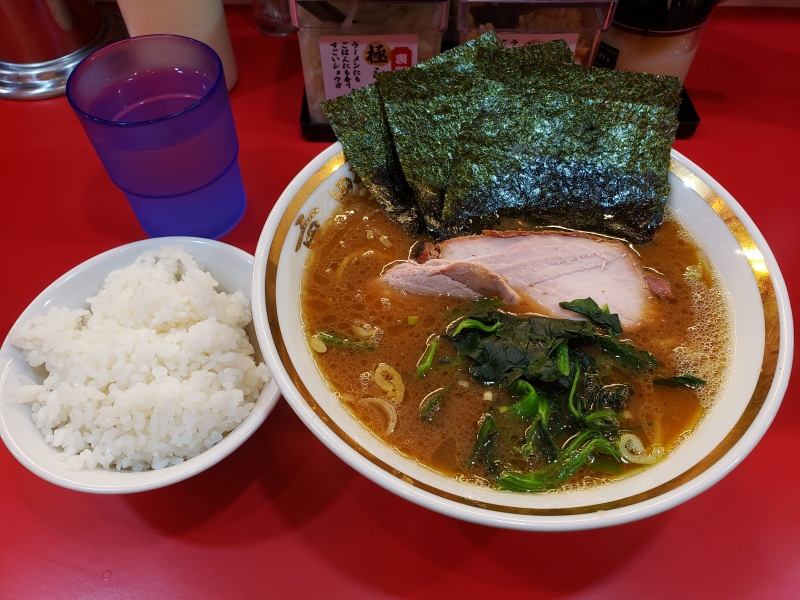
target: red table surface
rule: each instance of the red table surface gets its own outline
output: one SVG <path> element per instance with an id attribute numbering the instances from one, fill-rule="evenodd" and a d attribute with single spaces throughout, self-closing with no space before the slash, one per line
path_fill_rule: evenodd
<path id="1" fill-rule="evenodd" d="M 458 521 L 410 504 L 362 477 L 322 446 L 282 400 L 260 430 L 226 460 L 196 477 L 164 489 L 132 495 L 104 496 L 67 491 L 35 477 L 0 446 L 0 598 L 255 598 L 270 597 L 381 598 L 476 597 L 503 593 L 506 597 L 566 598 L 800 598 L 800 480 L 796 477 L 800 437 L 800 389 L 795 378 L 771 427 L 754 452 L 716 486 L 675 509 L 639 522 L 589 532 L 549 533 L 506 531 Z M 715 177 L 747 210 L 773 249 L 793 297 L 800 298 L 800 201 L 797 181 L 800 133 L 800 10 L 719 8 L 713 15 L 686 83 L 703 121 L 692 139 L 677 142 L 675 147 Z M 112 184 L 64 97 L 38 101 L 0 101 L 0 282 L 0 339 L 34 297 L 61 274 L 98 253 L 146 237 L 120 191 Z M 258 35 L 248 9 L 237 7 L 227 13 L 240 75 L 231 97 L 241 145 L 240 161 L 249 204 L 243 221 L 223 240 L 252 253 L 271 207 L 294 175 L 327 145 L 302 140 L 298 122 L 303 83 L 297 38 L 271 39 Z"/>

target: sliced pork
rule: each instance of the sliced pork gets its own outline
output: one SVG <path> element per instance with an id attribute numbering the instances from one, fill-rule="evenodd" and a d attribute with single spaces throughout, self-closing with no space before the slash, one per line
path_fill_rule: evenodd
<path id="1" fill-rule="evenodd" d="M 574 313 L 560 308 L 559 302 L 591 297 L 600 305 L 608 304 L 611 311 L 619 315 L 623 328 L 632 329 L 641 324 L 648 299 L 653 297 L 644 272 L 635 254 L 623 242 L 585 234 L 566 232 L 485 231 L 483 235 L 453 238 L 424 251 L 420 262 L 408 261 L 397 264 L 386 270 L 381 278 L 391 287 L 409 293 L 427 295 L 450 295 L 457 297 L 502 296 L 504 303 L 561 318 L 580 318 Z"/>

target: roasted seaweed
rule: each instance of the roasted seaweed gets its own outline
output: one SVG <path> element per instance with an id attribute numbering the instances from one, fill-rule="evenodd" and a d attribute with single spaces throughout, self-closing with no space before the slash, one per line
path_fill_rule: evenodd
<path id="1" fill-rule="evenodd" d="M 412 232 L 424 226 L 434 237 L 445 238 L 497 227 L 500 217 L 523 218 L 530 226 L 558 226 L 613 235 L 638 243 L 648 242 L 661 222 L 668 192 L 669 153 L 677 125 L 680 85 L 677 78 L 585 67 L 573 64 L 564 40 L 506 50 L 492 31 L 410 69 L 377 74 L 377 83 L 323 104 L 351 164 L 389 216 Z"/>
<path id="2" fill-rule="evenodd" d="M 346 157 L 369 191 L 389 217 L 404 228 L 414 233 L 419 232 L 422 227 L 422 219 L 411 190 L 403 174 L 386 120 L 382 101 L 376 84 L 372 84 L 323 103 L 322 107 L 344 149 Z"/>
<path id="3" fill-rule="evenodd" d="M 516 49 L 505 49 L 495 34 L 491 32 L 426 61 L 412 69 L 378 74 L 377 81 L 386 111 L 386 115 L 404 174 L 412 189 L 428 229 L 434 233 L 440 231 L 445 189 L 450 176 L 455 144 L 462 126 L 469 123 L 480 110 L 504 111 L 503 105 L 495 106 L 503 81 L 524 79 L 533 76 L 541 62 L 568 63 L 572 61 L 571 53 L 563 40 Z"/>
<path id="4" fill-rule="evenodd" d="M 504 106 L 504 110 L 483 110 L 468 127 L 462 128 L 456 148 L 442 214 L 442 228 L 447 236 L 476 232 L 495 225 L 499 217 L 525 218 L 531 225 L 553 225 L 614 235 L 639 243 L 649 241 L 661 222 L 669 189 L 668 178 L 669 154 L 677 124 L 676 113 L 679 102 L 680 82 L 674 78 L 589 68 L 576 65 L 542 65 L 537 81 L 506 82 L 494 106 Z"/>
<path id="5" fill-rule="evenodd" d="M 428 228 L 434 232 L 440 228 L 440 218 L 445 186 L 449 178 L 452 151 L 462 123 L 478 109 L 471 89 L 481 80 L 476 68 L 479 49 L 502 48 L 501 42 L 493 35 L 485 35 L 426 61 L 411 69 L 378 74 L 377 82 L 401 166 Z"/>

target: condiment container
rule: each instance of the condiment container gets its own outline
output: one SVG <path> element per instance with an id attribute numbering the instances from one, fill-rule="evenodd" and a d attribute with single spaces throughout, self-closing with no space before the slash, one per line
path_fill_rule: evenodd
<path id="1" fill-rule="evenodd" d="M 291 0 L 292 20 L 298 34 L 304 73 L 308 112 L 312 123 L 328 123 L 319 105 L 323 102 L 374 82 L 376 72 L 404 69 L 415 65 L 440 53 L 443 32 L 447 29 L 449 0 L 364 0 L 326 2 L 322 0 Z"/>
<path id="2" fill-rule="evenodd" d="M 47 98 L 64 94 L 67 78 L 78 63 L 97 49 L 127 36 L 122 19 L 115 11 L 94 6 L 94 2 L 78 1 L 0 0 L 0 98 L 25 99 Z"/>
<path id="3" fill-rule="evenodd" d="M 609 68 L 674 76 L 684 80 L 688 72 L 716 0 L 683 0 L 679 2 L 665 2 L 661 0 L 620 0 L 610 29 L 603 34 L 595 65 Z"/>
<path id="4" fill-rule="evenodd" d="M 283 37 L 294 33 L 295 32 L 291 19 L 291 13 L 289 4 L 289 0 L 252 0 L 252 6 L 253 14 L 255 19 L 256 27 L 261 34 L 271 37 Z"/>
<path id="5" fill-rule="evenodd" d="M 492 29 L 508 48 L 536 42 L 543 42 L 564 38 L 575 55 L 575 62 L 586 65 L 592 64 L 600 41 L 601 32 L 609 28 L 617 0 L 599 0 L 595 1 L 579 0 L 502 0 L 494 3 L 476 0 L 458 0 L 457 27 L 461 44 Z"/>
<path id="6" fill-rule="evenodd" d="M 233 88 L 238 78 L 238 70 L 234 56 L 229 33 L 221 0 L 118 0 L 118 4 L 129 33 L 131 37 L 154 34 L 173 34 L 192 38 L 202 42 L 211 47 L 219 56 L 222 61 L 228 92 Z"/>

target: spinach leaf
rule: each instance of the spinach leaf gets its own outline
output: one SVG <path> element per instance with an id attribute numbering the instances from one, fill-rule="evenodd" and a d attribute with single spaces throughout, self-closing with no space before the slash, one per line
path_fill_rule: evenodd
<path id="1" fill-rule="evenodd" d="M 569 348 L 567 343 L 565 343 L 563 339 L 559 339 L 556 348 L 556 359 L 558 368 L 561 374 L 566 377 L 570 374 Z"/>
<path id="2" fill-rule="evenodd" d="M 600 335 L 596 335 L 595 340 L 599 347 L 619 361 L 623 365 L 638 370 L 658 367 L 658 360 L 649 352 L 645 350 L 640 350 L 631 344 L 620 342 L 608 336 Z"/>
<path id="3" fill-rule="evenodd" d="M 502 413 L 507 411 L 514 417 L 521 420 L 526 420 L 531 419 L 541 413 L 540 404 L 542 400 L 534 387 L 524 380 L 517 380 L 514 385 L 514 390 L 513 395 L 517 397 L 522 396 L 516 403 L 510 406 L 504 406 L 499 409 Z M 547 415 L 546 421 L 549 417 L 549 408 L 545 408 Z M 544 403 L 546 407 L 546 401 Z"/>
<path id="4" fill-rule="evenodd" d="M 495 311 L 473 317 L 461 322 L 469 321 L 469 326 L 452 330 L 450 336 L 460 355 L 471 356 L 477 364 L 469 369 L 472 377 L 484 383 L 500 382 L 501 387 L 507 388 L 521 376 L 551 382 L 563 378 L 563 358 L 557 350 L 554 357 L 551 351 L 558 339 L 582 338 L 588 341 L 596 334 L 590 323 L 583 321 L 553 319 L 539 316 L 519 317 Z"/>
<path id="5" fill-rule="evenodd" d="M 619 337 L 622 333 L 622 329 L 620 320 L 618 314 L 611 314 L 607 304 L 601 308 L 591 297 L 583 299 L 577 299 L 570 302 L 559 302 L 560 306 L 565 309 L 582 315 L 588 318 L 590 322 L 608 332 L 615 337 Z"/>
<path id="6" fill-rule="evenodd" d="M 591 410 L 606 410 L 621 413 L 626 407 L 629 400 L 633 393 L 633 389 L 630 385 L 622 383 L 618 383 L 607 385 L 603 385 L 597 375 L 592 374 L 585 377 L 583 394 L 588 398 L 588 405 Z"/>
<path id="7" fill-rule="evenodd" d="M 451 336 L 455 336 L 463 330 L 466 329 L 477 329 L 485 333 L 494 333 L 502 325 L 499 323 L 495 323 L 492 325 L 487 325 L 480 321 L 472 318 L 468 318 L 459 322 L 451 332 Z"/>
<path id="8" fill-rule="evenodd" d="M 519 316 L 492 310 L 485 313 L 469 316 L 450 330 L 449 335 L 460 357 L 469 356 L 474 362 L 469 371 L 472 377 L 486 384 L 497 383 L 515 399 L 514 404 L 496 407 L 482 418 L 470 461 L 472 465 L 482 458 L 487 472 L 501 489 L 531 491 L 555 488 L 571 477 L 586 464 L 603 455 L 610 470 L 620 459 L 614 440 L 619 436 L 621 415 L 633 393 L 633 387 L 624 383 L 603 384 L 604 377 L 612 372 L 612 365 L 627 371 L 653 368 L 659 364 L 652 354 L 599 331 L 590 321 L 550 318 L 539 316 Z M 529 422 L 518 448 L 520 456 L 536 469 L 526 473 L 515 472 L 495 459 L 495 440 L 506 427 L 517 427 L 508 420 Z"/>
<path id="9" fill-rule="evenodd" d="M 658 378 L 653 380 L 653 384 L 658 386 L 674 388 L 685 387 L 692 389 L 699 389 L 707 383 L 706 381 L 697 377 L 690 375 L 683 375 L 667 378 Z"/>
<path id="10" fill-rule="evenodd" d="M 595 453 L 608 455 L 619 461 L 619 453 L 611 442 L 599 434 L 587 431 L 576 438 L 561 454 L 556 462 L 541 469 L 527 473 L 505 472 L 498 478 L 498 486 L 502 489 L 513 491 L 535 491 L 555 488 L 577 472 L 588 460 Z"/>
<path id="11" fill-rule="evenodd" d="M 487 471 L 493 478 L 497 479 L 500 475 L 501 463 L 495 459 L 494 452 L 495 439 L 499 433 L 494 419 L 491 414 L 487 413 L 483 416 L 470 459 L 470 464 L 473 465 L 482 457 Z"/>
<path id="12" fill-rule="evenodd" d="M 503 300 L 502 297 L 494 297 L 490 298 L 483 298 L 477 299 L 472 302 L 471 306 L 453 309 L 448 314 L 450 322 L 460 317 L 472 314 L 481 314 L 490 310 L 503 304 Z"/>

